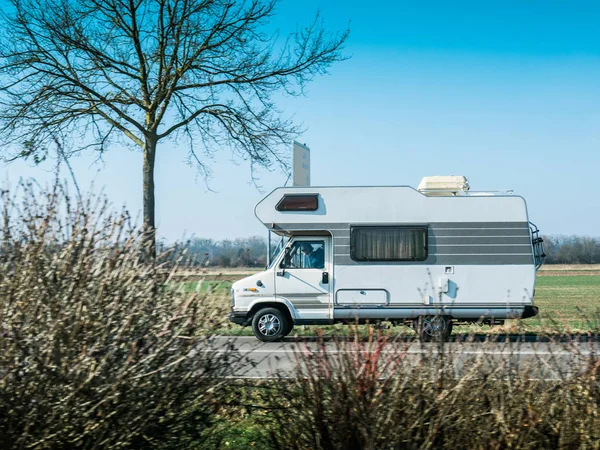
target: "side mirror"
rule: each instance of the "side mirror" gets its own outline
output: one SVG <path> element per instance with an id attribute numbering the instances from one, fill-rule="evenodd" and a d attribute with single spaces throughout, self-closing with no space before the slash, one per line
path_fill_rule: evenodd
<path id="1" fill-rule="evenodd" d="M 286 262 L 287 256 L 287 254 L 286 254 L 278 267 L 282 270 L 276 271 L 276 275 L 284 277 L 286 272 L 285 269 L 287 266 Z"/>

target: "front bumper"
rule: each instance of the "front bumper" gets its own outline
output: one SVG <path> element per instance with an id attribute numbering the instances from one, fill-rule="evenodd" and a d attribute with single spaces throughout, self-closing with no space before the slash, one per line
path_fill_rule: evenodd
<path id="1" fill-rule="evenodd" d="M 246 326 L 250 324 L 251 319 L 248 318 L 246 312 L 234 312 L 236 311 L 228 313 L 228 317 L 229 321 L 242 326 Z"/>
<path id="2" fill-rule="evenodd" d="M 533 317 L 539 314 L 539 309 L 537 308 L 539 307 L 527 305 L 529 306 L 525 306 L 521 317 L 523 319 Z"/>

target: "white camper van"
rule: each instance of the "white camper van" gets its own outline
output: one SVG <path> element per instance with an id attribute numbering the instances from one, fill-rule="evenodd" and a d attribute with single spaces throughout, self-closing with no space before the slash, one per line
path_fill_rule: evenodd
<path id="1" fill-rule="evenodd" d="M 289 334 L 295 325 L 391 321 L 396 324 L 412 325 L 423 339 L 451 334 L 453 323 L 480 322 L 495 324 L 509 318 L 529 318 L 539 313 L 533 302 L 536 272 L 545 258 L 542 241 L 535 226 L 529 222 L 525 199 L 509 193 L 471 192 L 465 177 L 425 177 L 417 189 L 407 186 L 383 187 L 287 187 L 275 189 L 257 204 L 254 214 L 268 229 L 282 238 L 280 249 L 264 271 L 234 283 L 231 292 L 232 311 L 229 317 L 232 322 L 245 326 L 251 325 L 257 338 L 263 341 L 278 340 Z"/>

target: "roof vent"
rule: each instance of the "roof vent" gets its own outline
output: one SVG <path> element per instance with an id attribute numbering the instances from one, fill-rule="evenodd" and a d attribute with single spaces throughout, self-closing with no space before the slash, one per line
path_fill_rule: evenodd
<path id="1" fill-rule="evenodd" d="M 420 192 L 428 196 L 451 196 L 464 195 L 469 191 L 470 187 L 467 178 L 464 176 L 431 176 L 429 177 L 424 177 L 417 188 Z"/>

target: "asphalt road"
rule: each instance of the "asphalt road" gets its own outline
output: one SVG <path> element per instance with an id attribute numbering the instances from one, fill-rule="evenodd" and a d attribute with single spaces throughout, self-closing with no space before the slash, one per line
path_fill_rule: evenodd
<path id="1" fill-rule="evenodd" d="M 444 344 L 442 352 L 438 344 L 413 341 L 401 341 L 388 344 L 381 350 L 382 358 L 402 359 L 404 367 L 408 369 L 417 364 L 434 364 L 442 356 L 452 365 L 455 376 L 460 376 L 477 363 L 492 369 L 501 366 L 506 369 L 526 372 L 529 377 L 543 379 L 561 379 L 582 370 L 590 360 L 600 354 L 600 342 L 592 340 L 577 340 L 565 339 L 561 342 L 534 342 L 520 339 L 507 339 L 500 342 L 487 342 L 483 339 L 473 342 L 463 342 L 459 339 Z M 301 340 L 287 339 L 283 342 L 263 343 L 252 337 L 215 337 L 210 340 L 217 352 L 229 352 L 234 349 L 238 363 L 232 376 L 236 378 L 267 378 L 296 376 L 294 371 L 298 363 L 297 355 L 310 353 L 317 354 L 321 351 L 321 345 L 316 339 L 306 338 Z M 325 351 L 333 358 L 339 357 L 341 353 L 356 352 L 358 348 L 350 342 L 336 342 L 330 340 L 324 342 Z"/>

